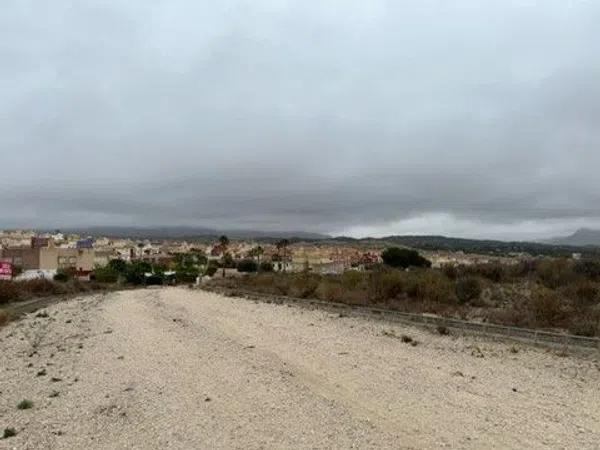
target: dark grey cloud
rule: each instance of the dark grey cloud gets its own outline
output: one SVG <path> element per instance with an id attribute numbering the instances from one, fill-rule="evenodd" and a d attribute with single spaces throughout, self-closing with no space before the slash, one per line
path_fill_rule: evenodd
<path id="1" fill-rule="evenodd" d="M 456 1 L 225 1 L 212 5 L 186 0 L 159 2 L 112 0 L 81 2 L 61 0 L 47 4 L 23 0 L 6 0 L 0 18 L 0 226 L 65 226 L 105 224 L 226 226 L 373 234 L 419 232 L 498 237 L 541 237 L 583 226 L 600 226 L 600 127 L 600 28 L 600 4 L 593 2 Z"/>

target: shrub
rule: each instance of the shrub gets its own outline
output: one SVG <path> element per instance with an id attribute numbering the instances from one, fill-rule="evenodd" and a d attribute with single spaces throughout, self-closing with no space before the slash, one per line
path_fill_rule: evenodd
<path id="1" fill-rule="evenodd" d="M 210 277 L 211 277 L 215 274 L 218 269 L 218 267 L 214 265 L 210 265 L 210 264 L 206 267 L 205 274 Z"/>
<path id="2" fill-rule="evenodd" d="M 479 299 L 482 293 L 482 289 L 480 280 L 474 277 L 467 277 L 465 278 L 461 278 L 456 281 L 455 291 L 458 299 L 460 303 L 464 303 L 474 301 Z"/>
<path id="3" fill-rule="evenodd" d="M 237 264 L 237 270 L 238 272 L 247 273 L 256 272 L 258 268 L 257 264 L 254 260 L 250 259 L 244 259 Z"/>
<path id="4" fill-rule="evenodd" d="M 328 301 L 337 302 L 343 299 L 344 290 L 341 283 L 328 279 L 323 279 L 319 284 L 316 290 L 316 294 L 319 299 Z"/>
<path id="5" fill-rule="evenodd" d="M 65 289 L 63 286 L 53 282 L 44 278 L 35 279 L 19 282 L 20 287 L 26 292 L 36 295 L 40 296 L 49 295 L 54 295 L 61 294 L 65 293 Z"/>
<path id="6" fill-rule="evenodd" d="M 16 282 L 8 281 L 0 281 L 0 304 L 7 303 L 11 301 L 15 301 L 21 299 L 22 293 L 18 286 Z"/>
<path id="7" fill-rule="evenodd" d="M 31 409 L 33 406 L 33 402 L 29 400 L 25 399 L 18 403 L 17 406 L 18 409 L 21 410 Z"/>
<path id="8" fill-rule="evenodd" d="M 310 274 L 302 274 L 300 275 L 290 275 L 290 285 L 288 291 L 288 295 L 293 297 L 308 298 L 316 296 L 316 291 L 319 285 L 321 279 L 318 275 Z"/>
<path id="9" fill-rule="evenodd" d="M 508 275 L 519 278 L 523 278 L 531 276 L 535 272 L 537 265 L 535 260 L 530 259 L 529 260 L 519 261 L 517 264 L 511 265 L 507 268 Z"/>
<path id="10" fill-rule="evenodd" d="M 450 330 L 445 326 L 441 325 L 439 325 L 436 327 L 436 331 L 441 335 L 448 335 L 450 334 Z"/>
<path id="11" fill-rule="evenodd" d="M 270 262 L 265 261 L 260 264 L 260 271 L 263 272 L 272 272 L 273 270 L 273 264 Z"/>
<path id="12" fill-rule="evenodd" d="M 15 428 L 5 428 L 3 432 L 3 439 L 7 439 L 11 437 L 13 437 L 17 435 Z"/>
<path id="13" fill-rule="evenodd" d="M 413 296 L 422 300 L 427 300 L 436 303 L 452 303 L 456 302 L 456 295 L 454 291 L 453 283 L 440 272 L 427 271 L 413 273 L 413 285 L 409 291 Z"/>
<path id="14" fill-rule="evenodd" d="M 467 274 L 475 275 L 476 276 L 480 276 L 496 283 L 499 283 L 503 281 L 507 278 L 507 268 L 503 265 L 499 263 L 482 263 L 478 264 L 474 264 L 469 266 L 464 266 L 463 271 Z"/>
<path id="15" fill-rule="evenodd" d="M 145 283 L 145 273 L 152 272 L 152 268 L 150 264 L 146 262 L 142 261 L 137 261 L 127 266 L 125 273 L 126 282 L 137 285 Z"/>
<path id="16" fill-rule="evenodd" d="M 190 268 L 185 269 L 187 270 L 177 271 L 176 274 L 176 278 L 177 282 L 184 283 L 195 283 L 197 278 L 199 275 L 199 271 L 198 269 Z"/>
<path id="17" fill-rule="evenodd" d="M 599 294 L 599 290 L 598 285 L 590 281 L 582 281 L 575 284 L 574 289 L 575 299 L 577 306 L 585 308 L 586 307 L 594 305 L 598 302 Z"/>
<path id="18" fill-rule="evenodd" d="M 600 326 L 599 321 L 597 317 L 588 317 L 590 316 L 574 320 L 569 328 L 569 330 L 572 334 L 589 337 L 593 337 L 599 334 L 600 330 Z"/>
<path id="19" fill-rule="evenodd" d="M 420 255 L 417 251 L 413 250 L 396 247 L 390 247 L 383 251 L 381 256 L 385 264 L 391 267 L 398 268 L 419 267 L 431 267 L 431 262 Z"/>
<path id="20" fill-rule="evenodd" d="M 7 311 L 0 309 L 0 326 L 2 326 L 6 324 L 10 319 L 10 315 Z"/>
<path id="21" fill-rule="evenodd" d="M 59 282 L 66 282 L 70 280 L 71 276 L 65 271 L 61 269 L 59 269 L 55 275 L 54 274 L 53 280 Z"/>
<path id="22" fill-rule="evenodd" d="M 112 271 L 118 274 L 125 274 L 127 267 L 128 266 L 126 261 L 119 259 L 114 259 L 109 261 L 108 266 Z"/>
<path id="23" fill-rule="evenodd" d="M 344 272 L 341 276 L 341 282 L 344 288 L 348 290 L 353 290 L 358 288 L 363 281 L 364 276 L 359 272 L 354 270 L 350 270 Z"/>
<path id="24" fill-rule="evenodd" d="M 446 263 L 448 264 L 443 264 L 441 268 L 443 273 L 450 279 L 453 280 L 457 279 L 459 275 L 459 271 L 457 266 L 455 264 L 451 263 Z"/>
<path id="25" fill-rule="evenodd" d="M 405 284 L 405 275 L 403 272 L 396 270 L 383 270 L 381 271 L 377 271 L 372 273 L 369 278 L 369 292 L 374 300 L 390 300 L 395 298 L 403 292 Z"/>
<path id="26" fill-rule="evenodd" d="M 528 306 L 535 322 L 539 326 L 557 326 L 562 318 L 562 307 L 557 293 L 547 288 L 541 286 L 536 289 L 533 292 Z"/>
<path id="27" fill-rule="evenodd" d="M 573 271 L 577 274 L 585 277 L 590 280 L 598 280 L 600 277 L 600 261 L 594 260 L 582 260 L 576 262 L 573 267 Z"/>
<path id="28" fill-rule="evenodd" d="M 537 275 L 544 286 L 553 289 L 566 285 L 574 281 L 575 275 L 572 266 L 568 260 L 564 259 L 556 259 L 552 260 L 548 259 L 539 262 L 536 268 Z"/>
<path id="29" fill-rule="evenodd" d="M 151 276 L 145 277 L 145 284 L 150 286 L 151 285 L 163 285 L 164 283 L 164 276 L 161 274 L 152 274 Z"/>
<path id="30" fill-rule="evenodd" d="M 94 280 L 101 283 L 113 283 L 117 282 L 119 277 L 119 273 L 113 269 L 110 265 L 103 267 L 99 267 L 94 270 Z"/>

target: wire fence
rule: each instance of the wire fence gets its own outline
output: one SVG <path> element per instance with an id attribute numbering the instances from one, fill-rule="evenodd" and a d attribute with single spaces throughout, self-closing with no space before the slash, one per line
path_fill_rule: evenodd
<path id="1" fill-rule="evenodd" d="M 448 318 L 424 314 L 416 314 L 381 308 L 325 301 L 314 299 L 308 299 L 262 293 L 254 291 L 238 289 L 229 290 L 225 289 L 218 289 L 214 291 L 231 295 L 240 296 L 260 300 L 266 299 L 279 303 L 292 303 L 319 306 L 338 309 L 351 310 L 353 314 L 362 316 L 377 317 L 413 324 L 420 324 L 430 327 L 445 327 L 451 329 L 473 332 L 496 337 L 503 337 L 540 344 L 548 344 L 569 347 L 574 347 L 600 350 L 600 338 L 583 336 L 532 329 L 506 326 Z"/>

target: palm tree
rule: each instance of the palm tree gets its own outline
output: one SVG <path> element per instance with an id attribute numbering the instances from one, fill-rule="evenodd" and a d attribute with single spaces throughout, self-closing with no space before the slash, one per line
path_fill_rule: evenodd
<path id="1" fill-rule="evenodd" d="M 278 251 L 282 249 L 283 249 L 283 259 L 282 257 L 283 263 L 283 269 L 284 273 L 286 271 L 287 251 L 287 247 L 288 247 L 290 243 L 288 239 L 283 239 L 279 241 L 276 244 Z"/>
<path id="2" fill-rule="evenodd" d="M 257 271 L 260 271 L 260 260 L 261 256 L 264 252 L 264 251 L 263 247 L 259 245 L 260 246 L 255 247 L 250 251 L 250 255 L 257 258 Z"/>
<path id="3" fill-rule="evenodd" d="M 228 237 L 225 235 L 223 235 L 219 237 L 219 242 L 223 253 L 222 254 L 222 273 L 223 279 L 225 276 L 225 266 L 227 250 L 228 246 L 230 242 Z"/>

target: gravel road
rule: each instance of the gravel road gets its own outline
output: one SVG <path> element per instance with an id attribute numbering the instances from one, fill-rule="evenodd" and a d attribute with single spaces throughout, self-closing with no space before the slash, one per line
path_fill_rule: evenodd
<path id="1" fill-rule="evenodd" d="M 526 449 L 557 448 L 598 449 L 600 444 L 600 363 L 597 357 L 560 355 L 552 351 L 489 341 L 482 338 L 436 335 L 417 328 L 290 306 L 261 303 L 183 288 L 163 288 L 98 294 L 58 303 L 0 329 L 0 438 L 4 428 L 15 428 L 16 436 L 0 440 L 0 448 L 29 449 L 170 449 L 405 448 Z M 17 409 L 17 404 L 26 398 L 34 403 L 32 409 Z M 403 334 L 418 342 L 415 346 L 401 339 Z"/>

